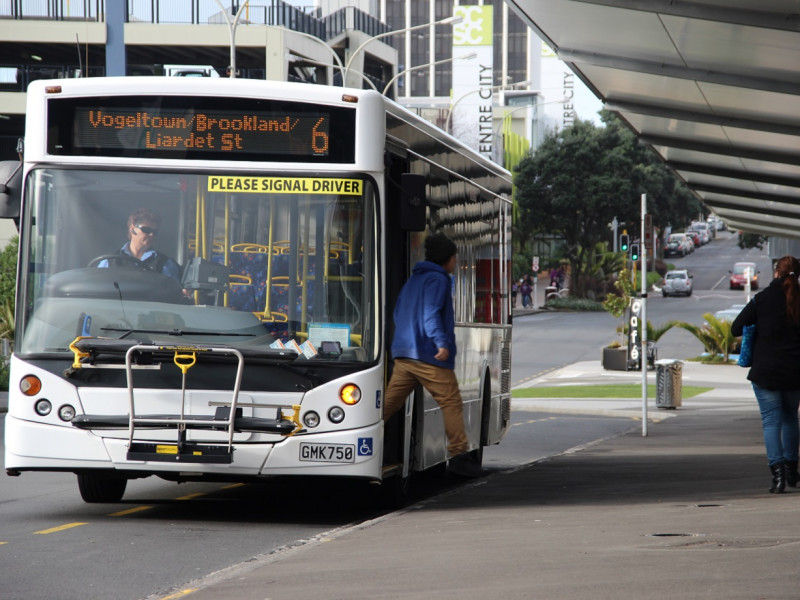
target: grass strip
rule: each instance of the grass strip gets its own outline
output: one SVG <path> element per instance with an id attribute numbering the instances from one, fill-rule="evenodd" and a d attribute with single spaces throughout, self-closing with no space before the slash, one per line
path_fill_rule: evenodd
<path id="1" fill-rule="evenodd" d="M 608 384 L 606 385 L 579 385 L 547 386 L 524 388 L 512 390 L 512 398 L 637 398 L 641 398 L 641 392 L 642 388 L 640 384 Z M 682 385 L 682 399 L 690 398 L 713 389 L 712 387 L 689 386 Z M 656 385 L 647 385 L 648 397 L 656 397 Z"/>

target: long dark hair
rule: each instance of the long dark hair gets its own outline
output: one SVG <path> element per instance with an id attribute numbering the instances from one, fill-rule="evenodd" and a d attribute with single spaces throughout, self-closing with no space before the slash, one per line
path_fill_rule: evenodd
<path id="1" fill-rule="evenodd" d="M 787 255 L 779 259 L 776 263 L 775 270 L 778 277 L 782 279 L 782 285 L 786 300 L 786 310 L 787 320 L 794 325 L 800 324 L 800 282 L 797 281 L 800 274 L 800 261 L 793 256 Z"/>

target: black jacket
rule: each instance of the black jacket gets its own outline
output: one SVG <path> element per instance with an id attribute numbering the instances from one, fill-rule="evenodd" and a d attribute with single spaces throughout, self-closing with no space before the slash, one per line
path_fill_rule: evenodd
<path id="1" fill-rule="evenodd" d="M 772 279 L 768 287 L 756 295 L 743 309 L 733 322 L 731 327 L 733 335 L 740 336 L 745 325 L 756 324 L 756 335 L 753 350 L 753 359 L 748 379 L 761 387 L 773 390 L 791 390 L 800 389 L 800 326 L 789 324 L 786 318 L 786 306 L 785 295 L 782 287 L 783 279 Z"/>

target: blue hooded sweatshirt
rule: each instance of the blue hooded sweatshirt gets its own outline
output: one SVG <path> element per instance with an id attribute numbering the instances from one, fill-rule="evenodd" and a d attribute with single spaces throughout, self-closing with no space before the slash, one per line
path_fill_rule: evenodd
<path id="1" fill-rule="evenodd" d="M 396 302 L 394 313 L 395 332 L 391 349 L 393 357 L 414 359 L 443 368 L 454 369 L 456 350 L 454 327 L 455 323 L 451 285 L 451 279 L 444 267 L 429 261 L 422 261 L 413 266 L 412 275 L 402 288 Z M 433 358 L 440 347 L 448 348 L 449 356 L 445 362 Z"/>

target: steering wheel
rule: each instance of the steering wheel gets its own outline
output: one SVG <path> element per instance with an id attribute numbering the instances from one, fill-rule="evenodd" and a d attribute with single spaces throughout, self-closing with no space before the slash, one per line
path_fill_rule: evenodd
<path id="1" fill-rule="evenodd" d="M 97 256 L 88 263 L 89 268 L 96 268 L 101 261 L 108 261 L 109 268 L 115 262 L 124 264 L 128 266 L 133 266 L 141 270 L 146 271 L 150 270 L 143 262 L 136 258 L 123 253 L 115 253 L 111 254 L 105 254 Z"/>

